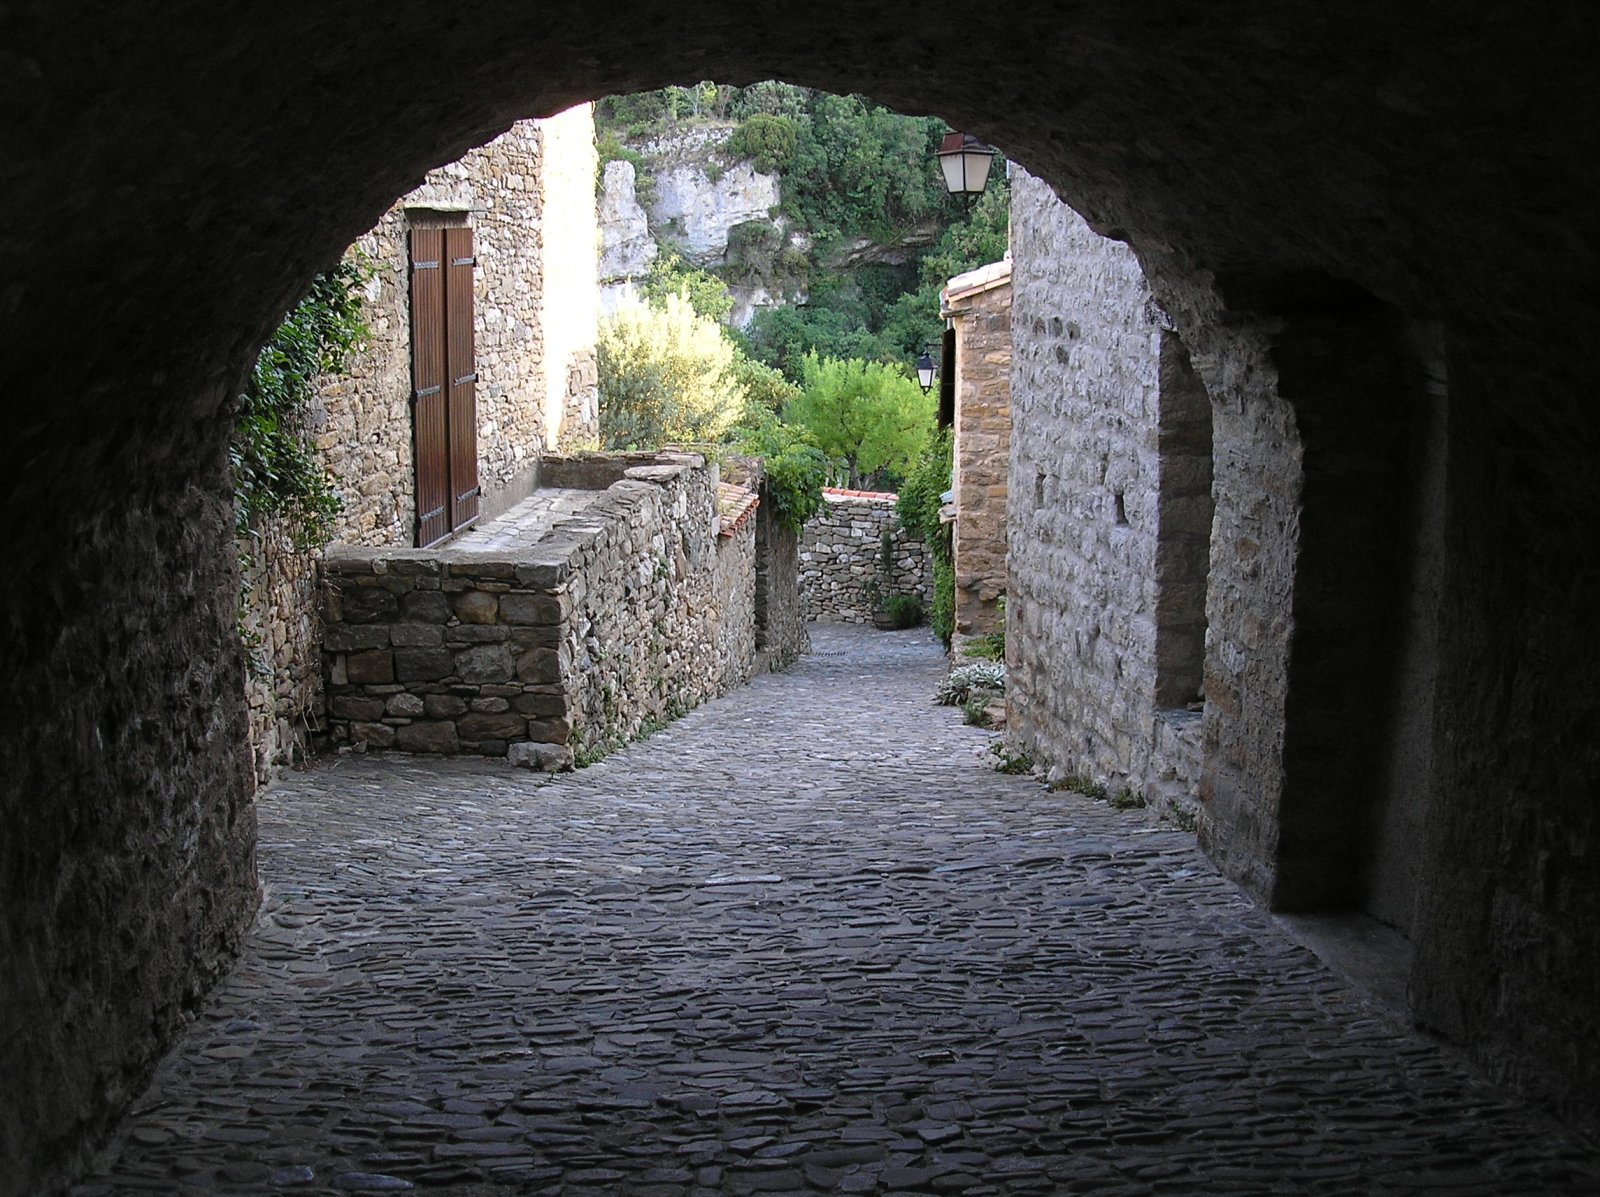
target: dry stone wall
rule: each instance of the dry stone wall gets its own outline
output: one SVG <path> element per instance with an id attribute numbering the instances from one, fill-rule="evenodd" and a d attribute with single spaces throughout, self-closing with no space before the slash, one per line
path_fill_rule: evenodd
<path id="1" fill-rule="evenodd" d="M 583 105 L 546 120 L 520 122 L 504 135 L 433 172 L 356 244 L 352 253 L 371 268 L 362 310 L 372 335 L 346 375 L 326 380 L 309 415 L 318 451 L 344 502 L 334 533 L 340 543 L 398 547 L 412 542 L 414 514 L 408 230 L 415 221 L 463 222 L 474 231 L 479 471 L 484 519 L 505 508 L 537 486 L 540 455 L 548 445 L 593 443 L 597 432 L 594 158 L 592 108 Z M 246 642 L 252 756 L 260 781 L 304 754 L 322 718 L 320 624 L 316 614 L 316 555 L 292 548 L 281 526 L 267 520 L 240 546 L 247 561 L 242 621 Z"/>
<path id="2" fill-rule="evenodd" d="M 715 474 L 699 457 L 667 454 L 547 459 L 545 471 L 552 486 L 605 490 L 602 496 L 527 547 L 488 551 L 465 546 L 416 551 L 336 546 L 326 556 L 326 660 L 330 735 L 336 744 L 429 753 L 508 754 L 550 765 L 605 750 L 748 679 L 754 656 L 754 523 L 747 522 L 731 536 L 719 535 Z"/>
<path id="3" fill-rule="evenodd" d="M 895 513 L 896 496 L 892 494 L 828 489 L 823 491 L 823 505 L 801 532 L 799 550 L 802 608 L 807 621 L 870 623 L 879 600 L 898 594 L 914 595 L 928 608 L 932 600 L 932 560 L 926 546 L 902 527 Z"/>

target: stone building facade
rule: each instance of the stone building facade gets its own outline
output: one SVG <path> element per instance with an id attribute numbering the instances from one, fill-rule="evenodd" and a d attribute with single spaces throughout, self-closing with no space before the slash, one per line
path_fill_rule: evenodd
<path id="1" fill-rule="evenodd" d="M 1099 236 L 1044 186 L 1019 173 L 1013 189 L 1013 431 L 1010 458 L 1014 494 L 1008 611 L 1008 728 L 1056 776 L 1077 775 L 1116 791 L 1127 786 L 1160 807 L 1195 811 L 1199 788 L 1201 666 L 1204 656 L 1211 466 L 1209 403 L 1174 335 L 1166 329 L 1136 260 L 1127 248 Z"/>
<path id="2" fill-rule="evenodd" d="M 1011 432 L 1010 406 L 1012 266 L 1009 258 L 949 279 L 941 297 L 942 310 L 955 332 L 955 397 L 952 474 L 955 519 L 951 534 L 954 578 L 954 625 L 952 643 L 958 652 L 961 639 L 990 632 L 1004 619 L 1001 601 L 1007 590 L 1007 547 L 1006 522 Z"/>
<path id="3" fill-rule="evenodd" d="M 419 224 L 464 225 L 473 233 L 477 452 L 483 519 L 494 516 L 534 489 L 540 452 L 566 446 L 585 447 L 597 436 L 597 382 L 593 357 L 598 316 L 592 107 L 583 105 L 546 120 L 520 122 L 496 139 L 433 171 L 351 249 L 372 270 L 363 308 L 372 335 L 350 370 L 324 387 L 313 419 L 317 445 L 345 501 L 334 539 L 348 545 L 394 546 L 414 543 L 416 515 L 412 420 L 412 365 L 409 230 Z"/>
<path id="4" fill-rule="evenodd" d="M 546 457 L 543 473 L 549 489 L 604 492 L 527 543 L 488 547 L 472 537 L 426 550 L 335 546 L 328 551 L 324 570 L 330 736 L 335 744 L 426 753 L 534 756 L 527 744 L 547 750 L 536 758 L 547 767 L 613 749 L 642 731 L 749 679 L 755 659 L 755 494 L 740 487 L 720 505 L 716 471 L 696 455 Z"/>
<path id="5" fill-rule="evenodd" d="M 498 138 L 433 171 L 351 247 L 350 254 L 369 270 L 362 311 L 371 335 L 347 372 L 324 383 L 308 417 L 317 449 L 343 502 L 333 533 L 337 544 L 389 548 L 414 544 L 417 531 L 413 414 L 413 367 L 410 229 L 423 226 L 468 227 L 473 237 L 473 364 L 476 370 L 476 451 L 481 520 L 494 517 L 538 485 L 540 454 L 549 449 L 592 446 L 597 434 L 595 156 L 591 105 L 582 105 L 549 119 L 519 122 Z M 316 556 L 295 549 L 285 531 L 268 521 L 253 528 L 245 551 L 247 593 L 242 622 L 250 655 L 247 681 L 252 757 L 260 780 L 304 752 L 307 734 L 320 726 L 321 672 L 314 610 Z"/>
<path id="6" fill-rule="evenodd" d="M 799 543 L 800 583 L 804 616 L 809 621 L 870 623 L 882 601 L 897 593 L 916 596 L 927 610 L 932 601 L 932 558 L 926 546 L 902 527 L 895 512 L 896 494 L 824 487 L 822 507 L 803 528 Z"/>
<path id="7" fill-rule="evenodd" d="M 1409 328 L 1399 340 L 1383 309 L 1365 303 L 1297 311 L 1268 320 L 1209 321 L 1193 310 L 1158 306 L 1131 251 L 1096 234 L 1040 182 L 1022 176 L 1013 193 L 1014 312 L 1011 607 L 1008 620 L 1013 734 L 1057 770 L 1144 792 L 1160 806 L 1198 802 L 1200 840 L 1225 871 L 1281 909 L 1361 909 L 1409 933 L 1418 921 L 1432 710 L 1431 601 L 1439 575 L 1428 512 L 1437 512 L 1441 385 L 1425 328 Z M 1408 653 L 1391 652 L 1405 628 Z"/>

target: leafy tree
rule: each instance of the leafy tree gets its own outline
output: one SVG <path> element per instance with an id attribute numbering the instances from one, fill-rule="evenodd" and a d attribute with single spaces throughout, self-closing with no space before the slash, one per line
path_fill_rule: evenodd
<path id="1" fill-rule="evenodd" d="M 686 301 L 698 316 L 721 322 L 726 320 L 732 309 L 733 299 L 725 282 L 717 276 L 703 269 L 691 266 L 675 250 L 665 250 L 654 259 L 641 289 L 646 302 L 661 306 L 669 295 L 677 295 Z"/>
<path id="2" fill-rule="evenodd" d="M 782 422 L 766 405 L 753 401 L 748 405 L 735 434 L 735 448 L 739 453 L 762 458 L 768 496 L 773 506 L 773 515 L 780 524 L 797 533 L 822 504 L 821 490 L 828 480 L 829 462 L 807 429 Z"/>
<path id="3" fill-rule="evenodd" d="M 811 353 L 802 362 L 802 393 L 784 412 L 786 422 L 807 428 L 843 480 L 855 488 L 874 475 L 899 478 L 910 468 L 925 443 L 934 422 L 936 401 L 896 368 L 881 363 L 856 360 L 822 359 Z"/>
<path id="4" fill-rule="evenodd" d="M 965 218 L 949 226 L 918 264 L 918 284 L 891 302 L 884 317 L 881 335 L 897 355 L 914 355 L 923 345 L 938 345 L 942 328 L 939 312 L 939 294 L 950 278 L 1003 258 L 1009 247 L 1009 187 L 998 167 L 987 189 Z"/>
<path id="5" fill-rule="evenodd" d="M 737 383 L 748 403 L 758 406 L 775 416 L 799 396 L 801 390 L 777 370 L 751 358 L 736 347 L 733 371 Z"/>
<path id="6" fill-rule="evenodd" d="M 367 274 L 363 263 L 348 260 L 315 277 L 305 298 L 291 310 L 260 352 L 242 393 L 229 450 L 235 488 L 237 529 L 242 536 L 256 517 L 273 516 L 287 520 L 295 544 L 303 549 L 325 543 L 342 504 L 307 435 L 304 413 L 321 376 L 342 371 L 368 334 L 361 315 L 360 288 Z"/>
<path id="7" fill-rule="evenodd" d="M 720 441 L 741 413 L 743 398 L 734 373 L 735 351 L 715 321 L 697 314 L 684 296 L 674 292 L 655 305 L 636 300 L 625 303 L 601 322 L 597 347 L 600 402 L 599 421 L 602 446 L 609 449 L 652 448 L 669 443 L 707 443 Z"/>

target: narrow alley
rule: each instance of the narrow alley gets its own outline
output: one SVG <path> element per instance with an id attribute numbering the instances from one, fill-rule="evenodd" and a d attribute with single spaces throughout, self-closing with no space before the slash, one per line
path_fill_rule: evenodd
<path id="1" fill-rule="evenodd" d="M 960 711 L 930 704 L 943 660 L 926 630 L 895 633 L 819 626 L 813 653 L 788 674 L 765 676 L 583 771 L 546 778 L 480 759 L 336 758 L 280 784 L 260 799 L 263 910 L 243 959 L 162 1067 L 80 1194 L 430 1191 L 465 1194 L 923 1193 L 946 1194 L 1571 1194 L 1600 1192 L 1600 1154 L 1472 1075 L 1448 1052 L 1399 1028 L 1215 874 L 1187 832 L 992 768 L 994 735 L 962 726 Z"/>

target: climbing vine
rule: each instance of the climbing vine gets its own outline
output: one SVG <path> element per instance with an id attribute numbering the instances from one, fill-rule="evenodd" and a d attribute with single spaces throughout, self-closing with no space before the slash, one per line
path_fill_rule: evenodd
<path id="1" fill-rule="evenodd" d="M 327 541 L 342 504 L 309 439 L 305 413 L 320 377 L 343 370 L 368 333 L 361 314 L 360 289 L 368 273 L 363 263 L 347 260 L 315 278 L 307 295 L 286 317 L 262 349 L 241 396 L 230 448 L 235 490 L 237 531 L 244 536 L 258 517 L 270 516 L 284 519 L 297 548 L 315 547 Z"/>

